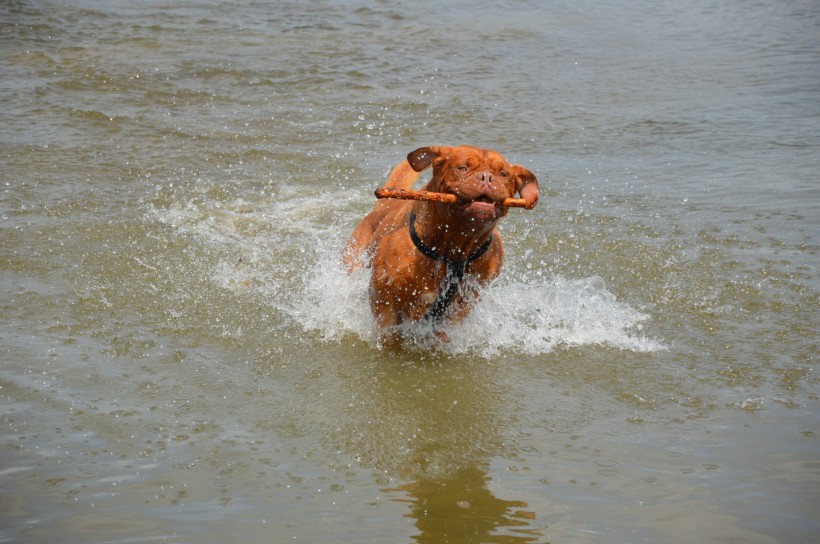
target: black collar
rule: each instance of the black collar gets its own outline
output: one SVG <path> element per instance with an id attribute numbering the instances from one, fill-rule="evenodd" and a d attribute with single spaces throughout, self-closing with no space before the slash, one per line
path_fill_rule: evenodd
<path id="1" fill-rule="evenodd" d="M 484 244 L 474 250 L 468 255 L 466 260 L 454 260 L 446 258 L 435 249 L 428 246 L 421 240 L 415 228 L 415 221 L 416 217 L 414 212 L 411 212 L 409 229 L 411 239 L 418 250 L 426 256 L 435 260 L 444 261 L 449 266 L 453 266 L 465 268 L 469 264 L 478 259 L 488 250 L 493 240 L 492 233 Z"/>
<path id="2" fill-rule="evenodd" d="M 492 233 L 485 243 L 471 252 L 465 260 L 455 260 L 446 258 L 435 249 L 424 244 L 420 238 L 415 228 L 415 213 L 411 211 L 409 226 L 410 236 L 416 248 L 426 256 L 437 261 L 444 261 L 447 265 L 447 272 L 443 281 L 438 295 L 434 303 L 422 318 L 423 321 L 432 321 L 434 326 L 438 326 L 442 322 L 445 312 L 457 293 L 461 282 L 464 276 L 467 265 L 480 258 L 489 248 L 493 241 Z"/>

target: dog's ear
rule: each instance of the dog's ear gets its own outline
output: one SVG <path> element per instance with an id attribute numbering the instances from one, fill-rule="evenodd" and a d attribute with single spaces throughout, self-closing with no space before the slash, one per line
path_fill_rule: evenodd
<path id="1" fill-rule="evenodd" d="M 532 209 L 538 201 L 539 191 L 537 177 L 531 172 L 522 166 L 514 165 L 514 174 L 516 177 L 516 189 L 519 194 L 525 201 L 525 209 Z"/>
<path id="2" fill-rule="evenodd" d="M 437 146 L 430 146 L 417 149 L 408 154 L 407 159 L 412 168 L 417 172 L 421 172 L 432 164 L 433 160 L 442 155 L 442 153 L 445 148 Z"/>

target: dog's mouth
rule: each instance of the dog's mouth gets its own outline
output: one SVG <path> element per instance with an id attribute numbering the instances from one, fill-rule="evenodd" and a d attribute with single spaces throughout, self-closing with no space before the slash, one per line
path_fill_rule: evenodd
<path id="1" fill-rule="evenodd" d="M 459 198 L 457 202 L 457 206 L 464 214 L 473 219 L 483 221 L 493 221 L 498 218 L 500 212 L 503 208 L 500 202 L 493 199 L 488 195 L 481 195 L 471 199 Z"/>
<path id="2" fill-rule="evenodd" d="M 476 197 L 470 198 L 466 198 L 458 195 L 457 205 L 463 207 L 467 207 L 475 203 L 479 203 L 495 205 L 500 205 L 500 202 L 493 199 L 488 195 L 484 194 Z"/>

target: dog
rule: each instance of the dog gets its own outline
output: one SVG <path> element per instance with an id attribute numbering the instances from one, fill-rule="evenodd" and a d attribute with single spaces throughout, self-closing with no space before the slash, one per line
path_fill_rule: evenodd
<path id="1" fill-rule="evenodd" d="M 369 292 L 370 306 L 378 326 L 380 345 L 390 348 L 401 346 L 405 339 L 402 325 L 412 321 L 428 324 L 432 333 L 443 342 L 447 342 L 446 327 L 465 318 L 478 295 L 478 290 L 499 275 L 504 255 L 503 241 L 495 226 L 508 211 L 501 201 L 517 194 L 525 200 L 525 209 L 532 209 L 538 201 L 538 182 L 534 174 L 522 166 L 510 164 L 496 151 L 463 145 L 455 147 L 433 146 L 416 149 L 394 168 L 385 184 L 387 188 L 410 189 L 423 171 L 432 165 L 432 178 L 423 189 L 456 195 L 457 204 L 389 199 L 379 200 L 374 208 L 356 227 L 343 251 L 343 262 L 349 273 L 369 264 L 372 269 Z"/>

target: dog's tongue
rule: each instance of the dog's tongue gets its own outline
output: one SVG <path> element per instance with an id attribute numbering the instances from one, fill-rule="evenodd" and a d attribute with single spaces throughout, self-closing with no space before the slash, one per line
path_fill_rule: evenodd
<path id="1" fill-rule="evenodd" d="M 464 209 L 465 214 L 471 219 L 481 221 L 494 221 L 497 216 L 497 211 L 495 205 L 489 202 L 473 201 L 466 205 Z"/>

